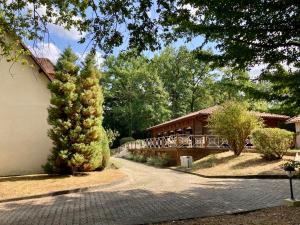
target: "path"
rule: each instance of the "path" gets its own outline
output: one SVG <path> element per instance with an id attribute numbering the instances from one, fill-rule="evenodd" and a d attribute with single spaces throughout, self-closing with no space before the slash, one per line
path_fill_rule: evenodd
<path id="1" fill-rule="evenodd" d="M 22 225 L 49 224 L 57 225 L 70 224 L 74 225 L 79 224 L 110 224 L 114 225 L 123 224 L 138 224 L 205 216 L 242 211 L 274 206 L 281 204 L 283 199 L 289 196 L 289 188 L 287 180 L 277 180 L 211 179 L 203 178 L 166 169 L 161 169 L 148 166 L 141 164 L 119 159 L 122 164 L 124 172 L 129 176 L 127 181 L 112 187 L 108 187 L 95 191 L 29 200 L 19 201 L 0 204 L 0 225 L 18 224 Z M 295 189 L 296 196 L 300 196 L 299 180 L 295 182 Z"/>

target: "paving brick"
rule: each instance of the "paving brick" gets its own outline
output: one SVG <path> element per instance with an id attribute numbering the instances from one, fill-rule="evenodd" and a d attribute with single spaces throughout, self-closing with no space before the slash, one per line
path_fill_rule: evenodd
<path id="1" fill-rule="evenodd" d="M 0 203 L 0 224 L 7 225 L 29 224 L 32 225 L 38 224 L 69 225 L 97 224 L 98 225 L 119 225 L 127 224 L 129 225 L 206 216 L 249 210 L 280 205 L 282 200 L 289 197 L 289 191 L 288 180 L 223 179 L 207 179 L 166 169 L 160 169 L 120 159 L 122 162 L 124 172 L 129 176 L 128 181 L 120 184 L 88 192 L 69 194 L 61 196 L 49 197 L 5 203 Z M 300 197 L 300 181 L 294 181 L 295 195 Z"/>

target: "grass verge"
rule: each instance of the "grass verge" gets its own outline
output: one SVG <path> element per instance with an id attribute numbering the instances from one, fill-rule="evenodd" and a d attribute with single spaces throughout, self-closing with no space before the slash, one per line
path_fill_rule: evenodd
<path id="1" fill-rule="evenodd" d="M 232 152 L 225 152 L 221 153 L 210 155 L 194 162 L 191 171 L 205 176 L 237 176 L 260 175 L 286 175 L 282 168 L 282 164 L 295 158 L 292 156 L 286 156 L 281 160 L 267 161 L 261 158 L 258 153 L 243 153 L 239 156 L 235 156 Z"/>
<path id="2" fill-rule="evenodd" d="M 106 169 L 102 171 L 97 171 L 93 172 L 85 173 L 80 176 L 63 176 L 41 175 L 20 176 L 8 177 L 0 177 L 0 198 L 1 200 L 42 194 L 64 190 L 80 188 L 96 186 L 108 184 L 121 179 L 126 176 L 119 170 L 110 168 L 112 169 Z"/>

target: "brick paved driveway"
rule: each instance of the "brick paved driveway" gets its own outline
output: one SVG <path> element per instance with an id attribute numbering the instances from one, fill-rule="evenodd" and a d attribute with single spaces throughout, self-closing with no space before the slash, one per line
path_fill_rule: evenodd
<path id="1" fill-rule="evenodd" d="M 138 224 L 213 215 L 262 208 L 281 204 L 283 198 L 288 197 L 289 193 L 288 184 L 287 180 L 254 180 L 232 179 L 228 180 L 216 179 L 207 179 L 166 169 L 160 169 L 120 159 L 124 172 L 128 174 L 128 180 L 121 184 L 90 192 L 71 194 L 53 197 L 48 197 L 37 199 L 12 202 L 0 204 L 0 225 L 18 224 L 22 225 L 49 224 L 57 225 L 68 224 L 72 225 L 81 224 L 103 224 L 107 225 L 130 224 Z M 296 196 L 300 196 L 300 181 L 295 182 Z"/>

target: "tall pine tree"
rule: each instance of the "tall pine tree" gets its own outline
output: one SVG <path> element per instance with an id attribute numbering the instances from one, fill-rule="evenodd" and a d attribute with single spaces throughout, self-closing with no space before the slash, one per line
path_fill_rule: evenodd
<path id="1" fill-rule="evenodd" d="M 109 151 L 108 140 L 105 131 L 102 126 L 103 116 L 102 118 L 103 110 L 103 94 L 99 83 L 100 81 L 101 75 L 96 65 L 95 56 L 92 52 L 86 56 L 78 81 L 78 100 L 81 107 L 80 116 L 77 122 L 77 126 L 81 128 L 81 132 L 79 137 L 78 144 L 74 145 L 79 158 L 84 158 L 83 163 L 79 162 L 79 170 L 86 171 L 94 170 L 100 167 L 105 167 L 109 158 Z M 76 165 L 76 158 L 72 162 L 72 164 Z"/>
<path id="2" fill-rule="evenodd" d="M 66 48 L 58 60 L 56 67 L 56 72 L 55 79 L 48 85 L 51 92 L 50 106 L 48 109 L 49 116 L 48 117 L 48 122 L 51 127 L 48 134 L 53 142 L 53 147 L 47 163 L 44 167 L 45 171 L 48 172 L 63 174 L 68 174 L 73 172 L 70 162 L 74 157 L 75 151 L 73 148 L 73 143 L 76 143 L 77 139 L 78 128 L 76 126 L 76 120 L 79 116 L 80 107 L 77 103 L 78 96 L 76 86 L 79 68 L 75 63 L 78 57 L 72 52 L 71 48 Z"/>
<path id="3" fill-rule="evenodd" d="M 67 173 L 72 175 L 76 172 L 91 171 L 96 169 L 105 167 L 109 159 L 109 150 L 107 137 L 102 125 L 102 109 L 103 97 L 101 88 L 99 84 L 100 77 L 100 73 L 97 69 L 94 54 L 89 54 L 86 58 L 82 69 L 79 74 L 79 67 L 75 64 L 77 57 L 70 48 L 67 48 L 59 59 L 56 68 L 56 79 L 49 85 L 52 95 L 48 121 L 52 127 L 48 133 L 53 142 L 54 146 L 51 154 L 45 168 L 46 172 L 51 172 L 63 174 Z"/>

